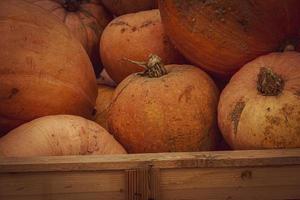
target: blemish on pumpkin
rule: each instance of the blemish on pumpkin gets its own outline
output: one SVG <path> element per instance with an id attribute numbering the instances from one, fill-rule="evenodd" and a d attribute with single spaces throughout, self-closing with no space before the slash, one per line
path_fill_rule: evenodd
<path id="1" fill-rule="evenodd" d="M 131 28 L 132 32 L 135 32 L 137 29 L 135 26 Z"/>
<path id="2" fill-rule="evenodd" d="M 190 85 L 186 87 L 181 95 L 179 96 L 178 101 L 181 102 L 182 98 L 185 97 L 185 101 L 188 102 L 192 97 L 191 93 L 194 89 L 194 86 Z"/>
<path id="3" fill-rule="evenodd" d="M 130 26 L 127 22 L 121 21 L 117 21 L 113 22 L 109 25 L 112 26 L 124 26 L 122 25 L 126 26 Z"/>
<path id="4" fill-rule="evenodd" d="M 8 97 L 8 99 L 10 99 L 16 95 L 19 91 L 19 89 L 17 88 L 12 88 Z"/>
<path id="5" fill-rule="evenodd" d="M 273 125 L 280 125 L 281 119 L 280 117 L 272 116 L 266 116 L 266 118 L 267 122 Z"/>
<path id="6" fill-rule="evenodd" d="M 233 122 L 234 134 L 236 135 L 239 122 L 242 112 L 245 107 L 245 105 L 246 105 L 244 101 L 240 101 L 238 102 L 237 102 L 233 110 L 230 115 L 231 117 L 231 121 Z"/>
<path id="7" fill-rule="evenodd" d="M 244 181 L 253 179 L 252 178 L 252 171 L 248 170 L 244 170 L 246 171 L 242 171 L 241 175 L 241 179 Z"/>
<path id="8" fill-rule="evenodd" d="M 124 33 L 126 30 L 126 28 L 123 28 L 119 31 L 122 33 Z"/>
<path id="9" fill-rule="evenodd" d="M 63 187 L 65 188 L 72 188 L 72 185 L 67 185 L 65 186 Z"/>
<path id="10" fill-rule="evenodd" d="M 268 106 L 267 111 L 270 112 L 271 110 L 270 106 L 269 108 Z"/>
<path id="11" fill-rule="evenodd" d="M 154 26 L 155 22 L 151 20 L 148 20 L 144 22 L 140 27 L 141 28 L 147 27 L 148 26 L 152 24 L 153 24 Z"/>

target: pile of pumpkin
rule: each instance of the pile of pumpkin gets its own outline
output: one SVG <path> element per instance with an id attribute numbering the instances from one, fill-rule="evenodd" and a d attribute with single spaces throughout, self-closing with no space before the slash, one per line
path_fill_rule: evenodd
<path id="1" fill-rule="evenodd" d="M 255 0 L 251 1 L 237 0 L 158 0 L 0 0 L 0 135 L 0 156 L 39 156 L 138 153 L 159 152 L 186 152 L 221 149 L 222 137 L 234 149 L 300 148 L 300 53 L 297 53 L 300 40 L 300 0 Z"/>

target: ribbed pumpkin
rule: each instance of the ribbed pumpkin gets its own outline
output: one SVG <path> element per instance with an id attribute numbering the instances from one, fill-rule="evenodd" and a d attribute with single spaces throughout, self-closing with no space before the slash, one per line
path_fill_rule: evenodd
<path id="1" fill-rule="evenodd" d="M 300 53 L 292 52 L 286 52 L 284 53 L 274 53 L 260 57 L 247 64 L 233 76 L 230 82 L 223 91 L 220 98 L 218 113 L 219 125 L 224 137 L 233 149 L 259 149 L 282 148 L 296 148 L 300 147 Z"/>
<path id="2" fill-rule="evenodd" d="M 24 1 L 16 0 L 1 0 L 0 3 L 0 45 L 2 50 L 0 52 L 0 132 L 4 133 L 14 128 L 23 123 L 42 116 L 53 114 L 70 114 L 91 117 L 95 103 L 97 92 L 96 80 L 91 63 L 88 56 L 82 46 L 66 27 L 54 17 L 44 10 Z"/>
<path id="3" fill-rule="evenodd" d="M 295 45 L 299 42 L 300 4 L 300 0 L 250 0 L 252 1 L 241 0 L 159 0 L 159 7 L 165 29 L 171 40 L 183 55 L 194 64 L 199 66 L 208 71 L 224 76 L 230 75 L 236 71 L 245 64 L 250 61 L 261 55 L 282 49 L 286 45 L 291 43 Z"/>
<path id="4" fill-rule="evenodd" d="M 108 116 L 108 127 L 109 131 L 125 148 L 130 153 L 171 152 L 177 152 L 210 150 L 215 148 L 216 140 L 216 113 L 218 97 L 218 90 L 214 83 L 208 75 L 197 67 L 186 65 L 166 65 L 164 68 L 160 59 L 156 56 L 152 55 L 147 63 L 144 63 L 148 69 L 141 73 L 136 73 L 129 76 L 119 84 L 115 91 Z"/>
<path id="5" fill-rule="evenodd" d="M 56 16 L 66 25 L 85 48 L 93 64 L 96 75 L 100 75 L 99 74 L 102 69 L 102 66 L 99 55 L 99 50 L 98 46 L 100 37 L 104 28 L 109 22 L 112 19 L 109 13 L 104 9 L 99 0 L 26 0 L 47 10 Z"/>

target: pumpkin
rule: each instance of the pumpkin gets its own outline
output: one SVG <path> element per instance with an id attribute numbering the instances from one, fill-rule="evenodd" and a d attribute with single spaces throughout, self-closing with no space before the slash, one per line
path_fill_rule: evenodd
<path id="1" fill-rule="evenodd" d="M 274 53 L 260 57 L 244 66 L 240 71 L 236 73 L 221 94 L 218 111 L 219 126 L 224 137 L 233 149 L 260 149 L 283 148 L 293 148 L 300 147 L 300 75 L 300 54 L 295 52 L 286 52 L 284 53 Z"/>
<path id="2" fill-rule="evenodd" d="M 0 27 L 0 47 L 5 50 L 0 51 L 0 133 L 3 134 L 21 124 L 42 116 L 56 114 L 71 114 L 91 118 L 97 95 L 97 90 L 96 81 L 92 66 L 88 56 L 78 41 L 63 24 L 58 22 L 56 18 L 45 11 L 35 6 L 24 1 L 16 0 L 2 0 L 0 3 L 0 16 L 1 20 Z"/>
<path id="3" fill-rule="evenodd" d="M 104 128 L 107 129 L 107 117 L 112 99 L 114 91 L 114 88 L 103 84 L 98 84 L 98 96 L 96 100 L 96 110 L 95 121 L 99 124 Z"/>
<path id="4" fill-rule="evenodd" d="M 64 23 L 81 43 L 87 52 L 93 64 L 96 75 L 98 76 L 102 69 L 103 68 L 100 60 L 98 47 L 101 34 L 106 25 L 111 21 L 112 17 L 104 8 L 98 0 L 25 0 L 45 9 L 59 18 L 60 21 Z"/>
<path id="5" fill-rule="evenodd" d="M 180 0 L 173 1 L 163 0 L 159 0 L 159 7 L 161 14 L 163 23 L 167 34 L 178 49 L 189 61 L 198 66 L 221 77 L 229 77 L 241 67 L 248 62 L 262 55 L 284 49 L 286 45 L 293 44 L 295 47 L 300 40 L 299 34 L 300 14 L 300 0 L 254 0 L 250 1 L 232 0 L 212 0 L 208 1 Z"/>
<path id="6" fill-rule="evenodd" d="M 11 131 L 6 135 L 0 139 L 0 157 L 21 157 L 44 156 L 54 156 L 77 155 L 91 155 L 114 154 L 122 154 L 126 153 L 123 147 L 103 128 L 94 122 L 88 120 L 81 117 L 68 115 L 59 115 L 55 116 L 47 116 L 36 119 L 21 126 Z"/>
<path id="7" fill-rule="evenodd" d="M 166 64 L 173 63 L 182 63 L 183 59 L 175 48 L 171 44 L 164 32 L 163 25 L 162 27 L 159 11 L 155 10 L 138 12 L 138 13 L 124 15 L 114 19 L 105 29 L 101 38 L 100 47 L 101 58 L 105 68 L 110 77 L 117 83 L 119 83 L 129 75 L 136 72 L 143 71 L 143 68 L 136 65 L 128 61 L 128 59 L 133 60 L 144 60 L 148 59 L 148 55 L 152 53 L 156 54 L 161 57 Z"/>
<path id="8" fill-rule="evenodd" d="M 216 114 L 218 98 L 218 89 L 210 77 L 200 69 L 196 67 L 188 65 L 177 65 L 175 64 L 163 66 L 159 57 L 152 55 L 147 63 L 143 63 L 148 69 L 141 73 L 136 73 L 129 76 L 117 86 L 111 105 L 108 116 L 108 127 L 109 131 L 125 148 L 130 153 L 178 152 L 208 150 L 214 149 L 216 141 Z"/>
<path id="9" fill-rule="evenodd" d="M 148 10 L 152 9 L 157 8 L 157 4 L 156 0 L 102 0 L 103 5 L 110 11 L 115 15 L 117 16 L 140 11 Z"/>

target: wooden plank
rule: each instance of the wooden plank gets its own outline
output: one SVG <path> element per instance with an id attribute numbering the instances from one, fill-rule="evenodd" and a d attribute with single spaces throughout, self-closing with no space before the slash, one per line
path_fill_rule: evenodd
<path id="1" fill-rule="evenodd" d="M 90 199 L 95 199 L 102 200 L 113 199 L 124 200 L 125 192 L 125 177 L 122 171 L 91 172 L 84 171 L 86 172 L 52 172 L 20 173 L 14 173 L 0 174 L 0 199 L 20 199 L 21 196 L 24 199 L 53 199 L 68 199 L 80 199 L 79 197 L 89 196 Z"/>
<path id="2" fill-rule="evenodd" d="M 300 166 L 286 166 L 284 167 L 263 167 L 241 168 L 208 168 L 186 169 L 169 169 L 161 170 L 161 195 L 162 199 L 175 200 L 188 200 L 209 199 L 213 200 L 222 199 L 226 200 L 241 199 L 247 199 L 251 200 L 256 199 L 286 199 L 292 200 L 300 199 Z"/>
<path id="3" fill-rule="evenodd" d="M 88 156 L 45 157 L 25 158 L 0 158 L 0 173 L 13 172 L 24 172 L 39 171 L 43 172 L 48 171 L 80 171 L 103 170 L 124 170 L 140 168 L 151 166 L 162 169 L 181 168 L 195 168 L 218 167 L 232 167 L 255 166 L 271 166 L 292 165 L 296 165 L 300 164 L 300 149 L 288 149 L 286 150 L 275 150 L 241 151 L 211 152 L 181 153 L 140 154 L 122 155 Z"/>

